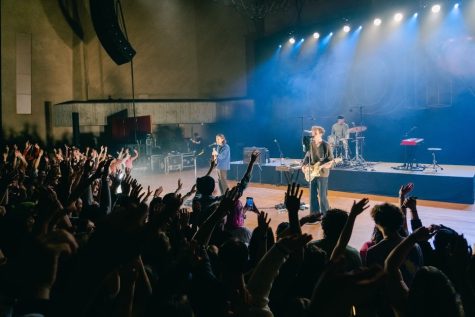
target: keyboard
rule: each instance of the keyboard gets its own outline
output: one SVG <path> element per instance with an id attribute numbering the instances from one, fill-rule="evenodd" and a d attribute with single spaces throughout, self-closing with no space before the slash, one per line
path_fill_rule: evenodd
<path id="1" fill-rule="evenodd" d="M 422 138 L 410 138 L 406 139 L 403 139 L 400 144 L 402 146 L 415 146 L 424 141 L 424 139 Z"/>

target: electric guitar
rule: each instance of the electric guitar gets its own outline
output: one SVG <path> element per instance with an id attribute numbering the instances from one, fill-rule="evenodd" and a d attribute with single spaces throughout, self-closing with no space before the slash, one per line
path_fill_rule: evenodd
<path id="1" fill-rule="evenodd" d="M 339 163 L 342 162 L 342 158 L 336 158 L 322 165 L 318 162 L 312 165 L 313 164 L 307 164 L 302 166 L 302 171 L 306 180 L 306 181 L 310 182 L 311 181 L 315 178 L 320 176 L 321 174 L 321 170 L 324 168 L 330 168 Z"/>

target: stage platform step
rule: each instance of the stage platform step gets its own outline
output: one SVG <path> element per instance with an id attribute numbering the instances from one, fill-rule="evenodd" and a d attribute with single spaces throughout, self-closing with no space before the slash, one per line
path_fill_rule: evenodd
<path id="1" fill-rule="evenodd" d="M 429 167 L 422 171 L 395 170 L 394 167 L 400 166 L 400 163 L 377 162 L 370 162 L 370 166 L 365 169 L 348 169 L 336 168 L 332 169 L 329 180 L 329 190 L 389 196 L 397 196 L 398 190 L 401 185 L 410 182 L 415 184 L 413 195 L 420 199 L 447 202 L 467 204 L 473 204 L 475 200 L 475 166 L 453 165 L 441 165 L 443 170 L 434 171 Z M 288 182 L 297 180 L 301 185 L 308 184 L 297 167 L 286 172 L 284 166 L 297 166 L 301 160 L 286 159 L 282 167 L 280 159 L 270 159 L 269 163 L 255 166 L 252 177 L 251 182 L 280 185 L 284 185 Z M 234 180 L 240 180 L 248 165 L 240 161 L 231 162 L 231 170 L 228 174 L 228 178 Z"/>

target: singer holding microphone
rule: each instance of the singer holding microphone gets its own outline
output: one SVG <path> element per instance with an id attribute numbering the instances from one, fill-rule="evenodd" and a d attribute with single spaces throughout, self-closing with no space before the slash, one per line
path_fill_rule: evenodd
<path id="1" fill-rule="evenodd" d="M 226 141 L 224 134 L 216 134 L 216 146 L 213 150 L 212 154 L 213 158 L 216 162 L 216 165 L 218 177 L 218 183 L 220 191 L 223 196 L 228 188 L 227 179 L 227 172 L 230 168 L 230 148 Z"/>

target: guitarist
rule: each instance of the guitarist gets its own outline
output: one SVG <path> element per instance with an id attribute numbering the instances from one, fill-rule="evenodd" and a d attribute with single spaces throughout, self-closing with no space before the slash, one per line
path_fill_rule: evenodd
<path id="1" fill-rule="evenodd" d="M 322 139 L 325 132 L 324 128 L 320 126 L 312 126 L 311 130 L 312 132 L 312 137 L 309 150 L 304 159 L 304 165 L 307 169 L 304 168 L 304 172 L 308 172 L 308 166 L 311 169 L 319 168 L 320 170 L 319 176 L 313 178 L 310 182 L 310 214 L 319 213 L 326 213 L 330 208 L 327 195 L 328 189 L 328 179 L 333 161 L 333 156 L 330 145 Z"/>

